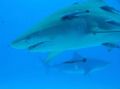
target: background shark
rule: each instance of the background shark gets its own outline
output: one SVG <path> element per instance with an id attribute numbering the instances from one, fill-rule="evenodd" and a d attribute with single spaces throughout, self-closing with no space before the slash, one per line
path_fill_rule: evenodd
<path id="1" fill-rule="evenodd" d="M 107 61 L 95 59 L 82 57 L 79 53 L 75 52 L 74 51 L 73 57 L 70 59 L 66 61 L 60 62 L 62 63 L 54 64 L 56 63 L 52 64 L 48 64 L 44 63 L 45 68 L 48 68 L 46 70 L 48 74 L 48 71 L 50 71 L 50 69 L 55 71 L 55 70 L 60 72 L 69 73 L 78 73 L 87 75 L 92 72 L 97 70 L 101 70 L 99 69 L 106 67 L 109 63 Z"/>
<path id="2" fill-rule="evenodd" d="M 109 6 L 102 0 L 88 0 L 88 1 L 81 3 L 76 3 L 69 7 L 65 8 L 62 9 L 52 15 L 51 15 L 39 23 L 38 24 L 38 25 L 32 28 L 32 29 L 21 36 L 14 41 L 12 42 L 12 46 L 16 48 L 22 49 L 26 49 L 33 52 L 50 52 L 50 55 L 48 56 L 48 60 L 63 51 L 84 48 L 88 47 L 97 46 L 103 43 L 108 42 L 115 42 L 120 40 L 120 16 L 119 11 L 118 11 L 113 8 Z"/>

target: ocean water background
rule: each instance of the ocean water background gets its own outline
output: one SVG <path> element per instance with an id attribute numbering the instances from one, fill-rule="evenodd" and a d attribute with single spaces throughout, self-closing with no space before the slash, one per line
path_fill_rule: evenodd
<path id="1" fill-rule="evenodd" d="M 0 31 L 1 29 L 0 36 L 0 89 L 120 89 L 120 49 L 115 49 L 110 52 L 107 51 L 106 48 L 101 46 L 97 47 L 82 49 L 80 49 L 80 53 L 85 56 L 88 57 L 92 57 L 98 59 L 106 60 L 106 61 L 110 62 L 110 65 L 103 69 L 99 71 L 94 72 L 87 76 L 85 76 L 81 74 L 69 74 L 58 72 L 48 71 L 50 72 L 46 74 L 44 67 L 41 65 L 41 61 L 40 60 L 44 59 L 47 55 L 44 53 L 32 53 L 25 50 L 21 50 L 15 49 L 10 46 L 10 44 L 14 39 L 25 31 L 38 21 L 61 8 L 72 4 L 75 2 L 79 2 L 81 1 L 73 0 L 0 0 Z M 114 0 L 106 0 L 107 3 L 117 9 L 120 10 L 120 1 Z M 66 57 L 70 56 L 71 52 L 67 52 L 59 57 L 55 59 L 59 60 L 63 59 Z"/>

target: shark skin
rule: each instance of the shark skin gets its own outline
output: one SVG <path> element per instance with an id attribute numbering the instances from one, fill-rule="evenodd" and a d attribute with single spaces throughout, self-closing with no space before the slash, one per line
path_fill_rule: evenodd
<path id="1" fill-rule="evenodd" d="M 120 14 L 117 12 L 115 11 L 114 13 L 114 9 L 109 7 L 103 0 L 89 0 L 82 3 L 78 3 L 62 9 L 55 13 L 47 17 L 46 18 L 31 29 L 26 32 L 21 36 L 14 41 L 12 43 L 12 47 L 20 49 L 25 49 L 34 52 L 51 52 L 50 57 L 48 57 L 48 60 L 55 56 L 57 54 L 58 54 L 63 51 L 69 50 L 73 50 L 77 49 L 90 47 L 95 46 L 97 46 L 103 43 L 110 42 L 116 42 L 120 41 Z"/>
<path id="2" fill-rule="evenodd" d="M 48 66 L 44 68 L 48 68 L 45 70 L 53 70 L 66 73 L 78 73 L 86 75 L 88 75 L 93 72 L 97 71 L 101 71 L 100 70 L 105 68 L 105 67 L 109 65 L 107 64 L 111 64 L 107 62 L 107 61 L 98 59 L 88 58 L 83 57 L 79 54 L 76 52 L 75 52 L 72 58 L 66 61 L 62 62 L 58 64 L 51 64 L 53 65 L 48 64 L 44 64 L 44 66 Z"/>

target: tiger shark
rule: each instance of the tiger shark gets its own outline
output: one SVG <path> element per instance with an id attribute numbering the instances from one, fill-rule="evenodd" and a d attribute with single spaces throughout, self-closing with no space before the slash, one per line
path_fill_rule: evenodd
<path id="1" fill-rule="evenodd" d="M 62 72 L 66 73 L 70 73 L 75 74 L 73 73 L 88 75 L 93 72 L 98 71 L 105 68 L 106 66 L 110 64 L 110 63 L 104 60 L 97 59 L 86 57 L 81 56 L 78 52 L 74 52 L 72 57 L 67 59 L 67 60 L 62 61 L 64 62 L 56 63 L 52 63 L 46 64 L 46 62 L 42 61 L 43 66 L 47 69 L 46 70 L 47 73 L 51 71 L 49 70 L 54 71 Z"/>
<path id="2" fill-rule="evenodd" d="M 69 50 L 73 50 L 90 47 L 101 45 L 102 43 L 111 42 L 116 42 L 120 41 L 120 12 L 110 6 L 108 6 L 104 0 L 87 0 L 81 3 L 76 3 L 74 4 L 57 11 L 51 15 L 47 17 L 34 26 L 29 30 L 12 42 L 12 47 L 20 49 L 24 49 L 28 50 L 32 52 L 49 52 L 49 54 L 47 60 L 50 60 L 61 52 Z"/>

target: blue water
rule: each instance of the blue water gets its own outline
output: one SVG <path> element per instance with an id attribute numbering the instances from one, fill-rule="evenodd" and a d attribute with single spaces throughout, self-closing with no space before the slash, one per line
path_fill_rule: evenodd
<path id="1" fill-rule="evenodd" d="M 44 70 L 44 68 L 41 64 L 40 60 L 46 57 L 46 53 L 32 53 L 24 50 L 20 50 L 12 48 L 10 45 L 11 41 L 17 37 L 34 24 L 46 16 L 61 8 L 65 6 L 70 5 L 75 2 L 77 1 L 75 0 L 0 0 L 0 89 L 120 89 L 120 49 L 115 49 L 111 51 L 113 52 L 108 52 L 105 48 L 101 46 L 99 47 L 88 48 L 84 49 L 80 49 L 80 53 L 85 56 L 89 57 L 93 57 L 97 59 L 97 58 L 111 62 L 110 63 L 110 65 L 103 69 L 99 71 L 94 72 L 87 76 L 85 76 L 81 74 L 69 74 L 57 72 L 50 71 L 46 74 Z M 107 3 L 117 9 L 120 10 L 120 1 L 114 0 L 106 0 Z M 65 57 L 71 55 L 68 53 L 63 53 L 65 54 L 60 57 Z M 61 58 L 58 57 L 59 61 Z"/>

